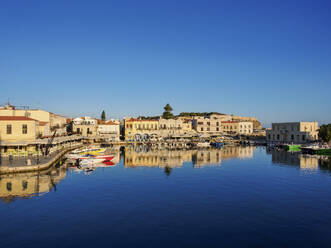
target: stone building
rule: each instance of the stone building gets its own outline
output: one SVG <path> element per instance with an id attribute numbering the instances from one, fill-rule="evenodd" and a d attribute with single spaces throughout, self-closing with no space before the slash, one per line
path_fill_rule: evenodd
<path id="1" fill-rule="evenodd" d="M 226 122 L 222 122 L 222 132 L 226 134 L 241 135 L 252 135 L 253 133 L 253 123 L 251 122 L 230 121 L 229 121 L 224 121 Z"/>
<path id="2" fill-rule="evenodd" d="M 272 123 L 272 129 L 266 131 L 266 137 L 268 142 L 285 143 L 296 143 L 300 144 L 303 143 L 307 143 L 318 140 L 318 122 L 289 122 L 287 123 Z"/>
<path id="3" fill-rule="evenodd" d="M 192 122 L 193 129 L 197 131 L 199 133 L 217 133 L 221 134 L 222 133 L 221 126 L 221 120 L 216 119 L 204 118 L 200 118 L 198 119 L 194 119 Z"/>

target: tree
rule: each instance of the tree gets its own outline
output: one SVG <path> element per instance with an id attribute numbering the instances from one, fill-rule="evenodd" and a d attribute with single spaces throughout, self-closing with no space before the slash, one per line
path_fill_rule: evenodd
<path id="1" fill-rule="evenodd" d="M 101 120 L 104 121 L 106 120 L 106 115 L 104 110 L 103 109 L 101 116 Z"/>
<path id="2" fill-rule="evenodd" d="M 320 126 L 319 131 L 319 138 L 325 142 L 330 142 L 331 140 L 331 124 L 327 124 L 329 125 L 324 125 Z"/>
<path id="3" fill-rule="evenodd" d="M 170 119 L 174 117 L 172 113 L 173 109 L 170 105 L 171 104 L 166 104 L 166 106 L 164 108 L 165 112 L 164 110 L 162 117 L 165 119 Z"/>

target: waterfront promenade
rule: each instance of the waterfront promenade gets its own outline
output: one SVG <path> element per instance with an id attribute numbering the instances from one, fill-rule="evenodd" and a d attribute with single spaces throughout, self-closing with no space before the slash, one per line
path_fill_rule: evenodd
<path id="1" fill-rule="evenodd" d="M 16 160 L 11 163 L 8 161 L 4 163 L 6 164 L 1 164 L 0 169 L 0 175 L 3 174 L 17 173 L 26 172 L 39 171 L 44 170 L 49 168 L 54 164 L 66 153 L 77 148 L 81 147 L 83 145 L 74 145 L 76 146 L 69 147 L 55 153 L 48 157 L 44 157 L 40 160 L 33 159 L 34 163 L 30 165 L 22 164 L 19 163 L 21 162 L 25 162 L 20 159 Z"/>

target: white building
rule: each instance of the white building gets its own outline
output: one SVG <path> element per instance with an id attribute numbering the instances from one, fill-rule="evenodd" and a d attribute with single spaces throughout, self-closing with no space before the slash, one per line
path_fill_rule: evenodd
<path id="1" fill-rule="evenodd" d="M 109 141 L 120 141 L 120 124 L 112 121 L 105 121 L 107 122 L 98 125 L 98 130 L 97 128 L 98 135 L 108 140 Z"/>

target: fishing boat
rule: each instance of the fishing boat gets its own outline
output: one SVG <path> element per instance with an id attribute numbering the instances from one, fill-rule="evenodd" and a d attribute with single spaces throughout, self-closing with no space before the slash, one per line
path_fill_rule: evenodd
<path id="1" fill-rule="evenodd" d="M 288 145 L 284 145 L 285 150 L 290 151 L 301 151 L 301 145 L 297 144 L 286 144 Z"/>
<path id="2" fill-rule="evenodd" d="M 102 158 L 98 159 L 94 158 L 88 158 L 90 159 L 81 160 L 79 161 L 79 165 L 83 167 L 86 166 L 96 165 L 97 164 L 106 160 Z"/>
<path id="3" fill-rule="evenodd" d="M 80 160 L 93 159 L 98 159 L 111 160 L 115 157 L 112 155 L 96 155 L 98 156 L 88 154 L 86 155 L 75 156 L 71 157 L 71 158 L 75 160 L 80 159 Z"/>

